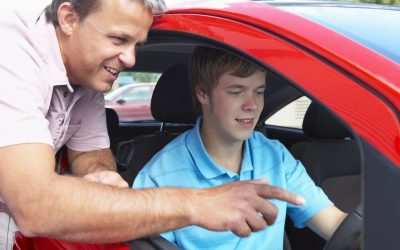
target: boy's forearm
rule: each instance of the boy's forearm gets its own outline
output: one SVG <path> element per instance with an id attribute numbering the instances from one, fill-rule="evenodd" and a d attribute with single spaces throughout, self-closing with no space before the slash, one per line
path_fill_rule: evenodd
<path id="1" fill-rule="evenodd" d="M 346 218 L 347 214 L 343 212 L 333 205 L 332 205 L 325 208 L 320 212 L 309 220 L 305 224 L 316 233 L 326 240 L 329 240 L 333 234 L 343 221 Z"/>
<path id="2" fill-rule="evenodd" d="M 69 162 L 72 174 L 76 176 L 83 176 L 97 172 L 104 171 L 116 171 L 116 165 L 115 160 L 110 149 L 104 149 L 102 150 L 98 150 L 90 152 L 79 152 L 71 150 L 68 151 Z"/>

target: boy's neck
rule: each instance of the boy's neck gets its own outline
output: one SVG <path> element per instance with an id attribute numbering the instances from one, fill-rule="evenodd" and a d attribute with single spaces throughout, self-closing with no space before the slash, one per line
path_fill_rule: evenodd
<path id="1" fill-rule="evenodd" d="M 216 136 L 212 133 L 207 133 L 207 131 L 201 127 L 200 130 L 200 135 L 204 146 L 208 154 L 213 160 L 216 163 L 220 166 L 233 172 L 238 173 L 240 172 L 240 168 L 242 161 L 244 148 L 243 147 L 244 144 L 243 141 L 231 142 L 224 140 L 220 137 Z"/>

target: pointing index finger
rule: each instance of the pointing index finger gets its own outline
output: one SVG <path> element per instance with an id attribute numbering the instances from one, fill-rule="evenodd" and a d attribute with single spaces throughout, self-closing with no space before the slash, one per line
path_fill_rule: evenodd
<path id="1" fill-rule="evenodd" d="M 306 204 L 306 200 L 301 196 L 288 191 L 278 187 L 273 186 L 266 184 L 257 184 L 256 191 L 259 196 L 264 198 L 267 199 L 276 199 L 288 202 L 294 205 L 302 206 Z"/>

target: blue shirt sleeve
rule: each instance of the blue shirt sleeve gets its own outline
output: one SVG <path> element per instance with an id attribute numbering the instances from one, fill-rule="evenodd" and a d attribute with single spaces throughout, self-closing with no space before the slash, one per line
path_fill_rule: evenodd
<path id="1" fill-rule="evenodd" d="M 158 187 L 157 183 L 152 179 L 150 175 L 145 172 L 140 171 L 134 181 L 132 189 L 151 188 L 153 188 Z"/>
<path id="2" fill-rule="evenodd" d="M 305 226 L 304 223 L 320 212 L 320 211 L 328 206 L 333 204 L 326 195 L 320 187 L 316 186 L 313 181 L 307 173 L 305 168 L 301 162 L 295 159 L 287 149 L 281 144 L 283 155 L 283 160 L 285 168 L 285 175 L 287 186 L 287 190 L 294 193 L 298 194 L 304 197 L 307 203 L 303 206 L 297 206 L 287 203 L 287 211 L 293 222 L 296 227 L 301 228 Z"/>
<path id="3" fill-rule="evenodd" d="M 169 231 L 169 232 L 162 233 L 161 236 L 172 243 L 176 245 L 177 245 L 175 235 L 173 231 Z"/>

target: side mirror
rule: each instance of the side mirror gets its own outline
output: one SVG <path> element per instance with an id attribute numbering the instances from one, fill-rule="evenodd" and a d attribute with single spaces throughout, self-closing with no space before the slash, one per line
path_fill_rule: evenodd
<path id="1" fill-rule="evenodd" d="M 118 104 L 122 105 L 127 102 L 125 101 L 127 100 L 122 99 L 120 99 L 116 101 Z"/>

